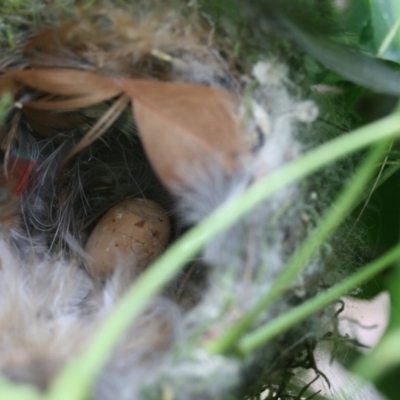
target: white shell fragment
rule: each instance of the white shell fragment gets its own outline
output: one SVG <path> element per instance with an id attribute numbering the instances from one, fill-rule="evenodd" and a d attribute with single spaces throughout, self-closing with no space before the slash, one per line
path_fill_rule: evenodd
<path id="1" fill-rule="evenodd" d="M 86 244 L 85 248 L 88 258 L 85 263 L 85 267 L 88 273 L 93 277 L 107 278 L 118 268 L 129 268 L 131 278 L 135 277 L 163 251 L 169 240 L 170 234 L 170 222 L 165 210 L 154 201 L 142 199 L 126 200 L 112 207 L 102 218 L 92 232 Z"/>

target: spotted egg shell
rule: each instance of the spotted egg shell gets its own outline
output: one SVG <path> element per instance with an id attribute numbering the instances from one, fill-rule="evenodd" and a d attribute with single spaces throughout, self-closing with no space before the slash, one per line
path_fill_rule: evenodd
<path id="1" fill-rule="evenodd" d="M 171 229 L 169 220 L 164 209 L 154 201 L 142 199 L 135 199 L 131 200 L 125 200 L 112 207 L 100 220 L 90 235 L 85 247 L 87 258 L 85 262 L 85 268 L 92 277 L 107 278 L 118 268 L 129 268 L 130 276 L 134 278 L 162 252 L 168 243 Z"/>

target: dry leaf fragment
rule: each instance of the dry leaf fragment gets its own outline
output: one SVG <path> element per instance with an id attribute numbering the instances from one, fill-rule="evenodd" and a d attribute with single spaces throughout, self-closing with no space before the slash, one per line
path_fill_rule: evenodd
<path id="1" fill-rule="evenodd" d="M 223 90 L 201 85 L 173 83 L 140 79 L 116 78 L 94 72 L 61 68 L 39 68 L 29 70 L 9 71 L 4 78 L 4 87 L 13 89 L 21 85 L 42 92 L 44 96 L 36 100 L 23 102 L 23 108 L 41 111 L 61 111 L 77 110 L 111 99 L 123 94 L 82 140 L 72 154 L 76 153 L 96 139 L 116 120 L 131 99 L 133 106 L 134 114 L 145 150 L 154 169 L 163 183 L 172 191 L 177 185 L 189 183 L 187 168 L 199 169 L 211 163 L 219 163 L 228 174 L 237 166 L 238 158 L 246 150 L 237 114 L 239 103 L 238 98 L 232 93 Z M 34 115 L 37 124 L 38 119 L 41 124 L 40 117 Z"/>
<path id="2" fill-rule="evenodd" d="M 16 71 L 10 71 L 6 74 L 15 82 L 36 90 L 60 96 L 88 97 L 93 99 L 92 104 L 98 103 L 116 96 L 122 92 L 121 88 L 116 84 L 114 79 L 108 76 L 89 71 L 85 71 L 73 69 L 59 68 L 41 68 L 37 69 Z"/>
<path id="3" fill-rule="evenodd" d="M 238 100 L 233 94 L 226 91 L 200 85 L 171 83 L 155 81 L 134 79 L 118 79 L 121 88 L 133 99 L 134 114 L 145 150 L 155 171 L 166 186 L 173 190 L 177 183 L 185 183 L 186 177 L 181 173 L 187 168 L 198 168 L 216 160 L 220 162 L 229 173 L 237 163 L 237 156 L 245 151 L 245 146 L 241 136 L 240 125 L 237 116 Z"/>
<path id="4" fill-rule="evenodd" d="M 93 105 L 97 104 L 109 99 L 115 96 L 111 96 L 107 93 L 102 94 L 94 93 L 90 96 L 75 97 L 70 99 L 62 100 L 56 100 L 52 99 L 32 101 L 23 103 L 24 107 L 41 110 L 48 111 L 69 111 L 76 110 L 89 107 Z"/>
<path id="5" fill-rule="evenodd" d="M 119 95 L 123 90 L 115 83 L 113 78 L 92 72 L 68 69 L 46 68 L 17 71 L 11 71 L 6 74 L 3 85 L 5 89 L 22 86 L 37 90 L 48 95 L 37 100 L 22 102 L 24 115 L 40 132 L 46 135 L 57 132 L 57 127 L 67 129 L 82 125 L 88 120 L 78 115 L 52 114 L 42 111 L 55 111 L 62 112 L 82 109 L 103 102 Z M 111 122 L 115 120 L 127 104 L 126 99 L 124 105 L 119 107 L 114 117 L 108 118 Z M 90 144 L 92 140 L 86 139 L 86 144 Z M 104 126 L 104 118 L 99 122 Z M 62 96 L 61 100 L 53 96 Z M 81 146 L 75 153 L 83 147 Z M 57 119 L 61 120 L 58 124 Z M 101 131 L 99 135 L 105 130 Z"/>

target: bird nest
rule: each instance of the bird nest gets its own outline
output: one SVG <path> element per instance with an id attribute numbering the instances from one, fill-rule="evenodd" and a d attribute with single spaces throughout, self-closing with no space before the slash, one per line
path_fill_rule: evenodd
<path id="1" fill-rule="evenodd" d="M 312 354 L 317 342 L 333 329 L 336 319 L 333 306 L 260 343 L 246 341 L 245 333 L 256 331 L 292 308 L 309 300 L 337 278 L 326 269 L 329 251 L 321 251 L 303 263 L 293 257 L 321 213 L 320 194 L 311 181 L 280 186 L 276 173 L 311 146 L 310 133 L 319 130 L 317 105 L 302 98 L 302 72 L 293 71 L 287 58 L 300 62 L 286 42 L 271 38 L 266 52 L 252 46 L 255 39 L 247 34 L 240 57 L 233 52 L 237 41 L 228 22 L 216 23 L 212 14 L 198 6 L 179 3 L 165 7 L 141 2 L 128 7 L 109 3 L 71 8 L 53 24 L 47 8 L 40 23 L 16 30 L 14 48 L 2 57 L 0 82 L 3 116 L 1 135 L 3 153 L 1 197 L 2 226 L 0 286 L 1 372 L 10 380 L 32 384 L 50 393 L 63 389 L 73 399 L 155 399 L 304 398 L 308 383 L 294 387 L 288 383 L 300 368 L 319 371 Z M 282 272 L 295 270 L 300 272 L 282 279 Z M 67 386 L 64 376 L 76 376 Z"/>

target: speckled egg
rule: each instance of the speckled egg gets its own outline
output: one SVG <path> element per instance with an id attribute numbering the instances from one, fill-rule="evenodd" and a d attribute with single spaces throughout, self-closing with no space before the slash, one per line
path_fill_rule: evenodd
<path id="1" fill-rule="evenodd" d="M 107 278 L 118 268 L 129 268 L 129 274 L 133 279 L 164 250 L 169 241 L 171 228 L 169 219 L 166 215 L 166 211 L 154 201 L 142 199 L 124 200 L 112 207 L 100 220 L 92 232 L 84 248 L 88 256 L 85 262 L 85 268 L 92 277 Z"/>

